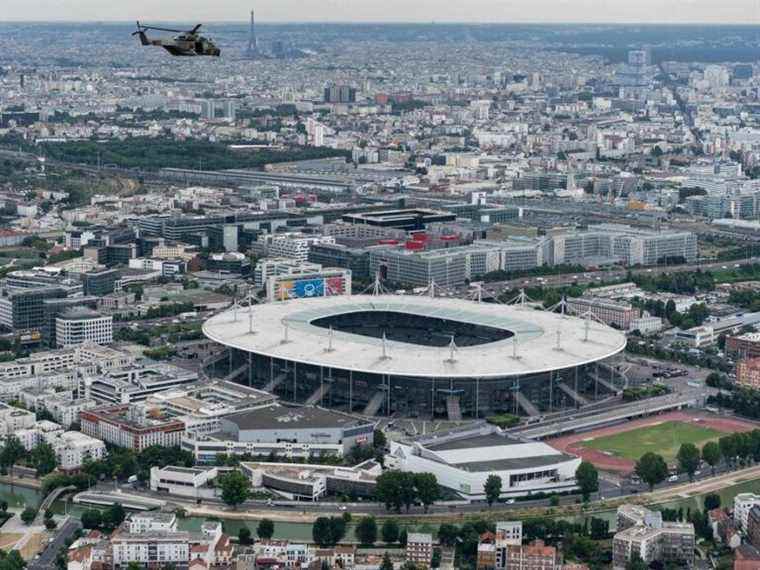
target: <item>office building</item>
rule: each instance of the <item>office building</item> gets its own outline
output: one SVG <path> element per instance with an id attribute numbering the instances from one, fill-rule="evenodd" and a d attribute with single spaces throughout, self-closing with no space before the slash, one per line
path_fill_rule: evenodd
<path id="1" fill-rule="evenodd" d="M 359 213 L 350 213 L 342 216 L 342 221 L 351 224 L 358 224 L 400 229 L 408 231 L 420 231 L 425 229 L 428 224 L 439 222 L 455 222 L 456 214 L 449 212 L 418 208 L 416 209 L 390 210 Z"/>
<path id="2" fill-rule="evenodd" d="M 315 244 L 310 247 L 308 258 L 309 263 L 317 264 L 323 267 L 338 267 L 351 270 L 353 279 L 365 281 L 370 279 L 370 249 L 350 247 L 336 243 L 337 244 Z"/>
<path id="3" fill-rule="evenodd" d="M 590 314 L 598 320 L 622 330 L 630 330 L 634 321 L 640 316 L 640 310 L 628 304 L 614 302 L 602 299 L 588 297 L 566 298 L 566 307 L 568 312 L 581 317 Z"/>
<path id="4" fill-rule="evenodd" d="M 189 497 L 194 499 L 207 498 L 215 498 L 217 494 L 215 489 L 209 484 L 218 477 L 219 471 L 216 467 L 206 468 L 193 468 L 173 466 L 159 467 L 155 466 L 150 469 L 150 491 L 166 493 L 172 495 Z"/>
<path id="5" fill-rule="evenodd" d="M 113 343 L 113 319 L 111 315 L 106 316 L 88 309 L 79 308 L 69 310 L 55 317 L 56 345 L 59 349 L 89 343 L 100 345 L 105 345 Z"/>
<path id="6" fill-rule="evenodd" d="M 331 236 L 315 236 L 297 233 L 287 233 L 285 234 L 272 234 L 260 236 L 259 242 L 265 244 L 270 257 L 290 258 L 302 262 L 307 262 L 310 246 L 318 244 L 335 244 L 335 238 Z"/>
<path id="7" fill-rule="evenodd" d="M 198 378 L 197 372 L 185 369 L 166 363 L 159 362 L 109 370 L 98 373 L 85 375 L 82 381 L 83 392 L 87 398 L 93 398 L 103 403 L 118 404 L 141 402 L 156 393 L 194 383 Z"/>
<path id="8" fill-rule="evenodd" d="M 553 258 L 553 265 L 571 264 L 595 265 L 599 264 L 620 263 L 627 265 L 652 265 L 677 261 L 691 263 L 696 260 L 698 252 L 697 239 L 696 235 L 690 232 L 668 231 L 659 232 L 615 224 L 601 224 L 592 226 L 586 231 L 576 231 L 552 236 Z"/>
<path id="9" fill-rule="evenodd" d="M 335 295 L 352 295 L 352 278 L 350 269 L 328 268 L 316 271 L 293 272 L 283 275 L 272 276 L 267 279 L 266 286 L 267 298 L 268 302 L 288 300 L 296 298 L 330 296 Z"/>
<path id="10" fill-rule="evenodd" d="M 300 261 L 294 258 L 268 257 L 258 261 L 254 269 L 254 285 L 259 288 L 265 287 L 269 277 L 312 272 L 317 272 L 322 269 L 322 265 L 314 263 Z"/>
<path id="11" fill-rule="evenodd" d="M 14 331 L 28 330 L 41 331 L 45 323 L 44 301 L 48 299 L 55 299 L 67 297 L 64 289 L 56 287 L 45 288 L 23 289 L 1 289 L 0 294 L 0 325 Z"/>
<path id="12" fill-rule="evenodd" d="M 307 458 L 331 455 L 341 457 L 356 445 L 371 445 L 375 424 L 349 415 L 316 407 L 291 408 L 275 405 L 218 418 L 218 431 L 210 434 L 203 434 L 191 429 L 182 440 L 182 448 L 193 453 L 197 461 L 204 463 L 213 463 L 219 454 L 230 455 L 275 456 Z"/>

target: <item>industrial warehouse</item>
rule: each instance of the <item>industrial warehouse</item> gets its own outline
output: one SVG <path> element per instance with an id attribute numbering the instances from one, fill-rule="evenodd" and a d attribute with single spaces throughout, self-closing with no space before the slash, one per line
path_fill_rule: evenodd
<path id="1" fill-rule="evenodd" d="M 505 412 L 537 416 L 544 412 L 580 406 L 620 389 L 624 381 L 617 370 L 616 357 L 625 347 L 625 336 L 588 315 L 572 316 L 516 305 L 489 304 L 452 298 L 377 295 L 373 296 L 330 296 L 291 300 L 248 307 L 235 307 L 208 319 L 202 328 L 207 337 L 229 348 L 232 367 L 247 368 L 241 381 L 277 394 L 287 401 L 317 405 L 370 416 L 395 414 L 411 417 L 446 417 L 453 420 Z"/>

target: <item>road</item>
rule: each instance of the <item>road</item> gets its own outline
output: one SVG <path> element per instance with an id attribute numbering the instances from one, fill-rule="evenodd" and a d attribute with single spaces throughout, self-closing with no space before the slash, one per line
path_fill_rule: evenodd
<path id="1" fill-rule="evenodd" d="M 77 530 L 81 528 L 81 523 L 77 520 L 69 517 L 62 526 L 57 530 L 53 541 L 49 543 L 39 557 L 29 563 L 27 567 L 28 570 L 57 570 L 56 559 L 60 550 L 64 547 L 67 540 L 72 537 Z"/>

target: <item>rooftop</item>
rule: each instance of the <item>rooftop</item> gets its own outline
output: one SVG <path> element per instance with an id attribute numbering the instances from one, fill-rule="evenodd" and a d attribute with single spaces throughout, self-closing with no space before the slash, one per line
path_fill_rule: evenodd
<path id="1" fill-rule="evenodd" d="M 336 296 L 289 300 L 284 302 L 256 305 L 253 310 L 253 333 L 249 332 L 248 309 L 227 310 L 205 321 L 203 330 L 207 337 L 224 345 L 270 357 L 318 366 L 361 372 L 419 377 L 470 378 L 494 378 L 525 375 L 573 367 L 602 360 L 623 350 L 626 342 L 624 334 L 592 320 L 534 310 L 528 307 L 479 303 L 462 299 L 381 295 L 377 296 Z M 456 348 L 452 357 L 450 346 L 430 346 L 386 339 L 383 357 L 383 339 L 351 332 L 326 329 L 315 324 L 318 320 L 339 315 L 368 312 L 401 313 L 406 315 L 441 319 L 507 331 L 510 335 L 494 342 Z M 288 342 L 282 342 L 285 322 L 288 327 Z"/>
<path id="2" fill-rule="evenodd" d="M 300 407 L 296 408 L 273 405 L 255 410 L 242 412 L 225 417 L 224 420 L 231 422 L 241 430 L 272 430 L 314 428 L 346 428 L 366 424 L 367 422 L 349 415 L 316 407 Z"/>

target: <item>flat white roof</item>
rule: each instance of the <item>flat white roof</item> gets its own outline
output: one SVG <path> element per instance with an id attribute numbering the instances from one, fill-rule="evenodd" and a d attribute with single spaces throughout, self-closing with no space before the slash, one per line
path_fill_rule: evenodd
<path id="1" fill-rule="evenodd" d="M 248 352 L 293 362 L 357 372 L 431 378 L 495 378 L 525 375 L 573 367 L 602 360 L 622 351 L 626 343 L 625 334 L 593 320 L 547 312 L 521 306 L 480 303 L 461 299 L 384 295 L 375 296 L 363 295 L 296 299 L 253 306 L 253 334 L 249 332 L 249 308 L 229 309 L 204 322 L 203 332 L 209 338 L 224 345 Z M 455 320 L 509 330 L 514 333 L 514 337 L 481 345 L 457 348 L 452 361 L 450 347 L 433 347 L 386 340 L 387 358 L 383 358 L 383 343 L 381 339 L 346 332 L 332 331 L 332 351 L 328 350 L 331 331 L 311 323 L 326 316 L 365 311 L 385 311 Z M 286 322 L 289 342 L 283 342 Z M 515 338 L 517 342 L 517 358 L 513 358 Z"/>

